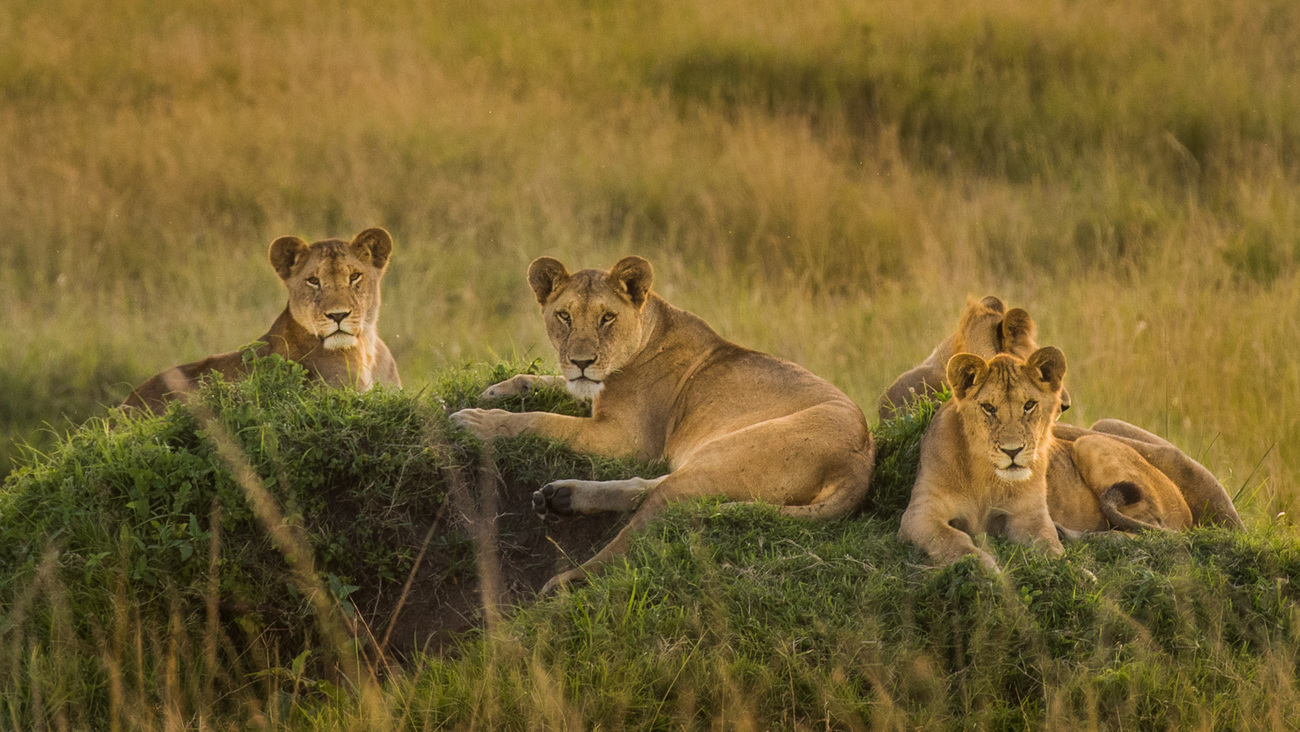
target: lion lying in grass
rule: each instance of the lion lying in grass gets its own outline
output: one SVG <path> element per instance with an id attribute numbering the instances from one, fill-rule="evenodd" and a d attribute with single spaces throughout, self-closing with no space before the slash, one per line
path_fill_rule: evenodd
<path id="1" fill-rule="evenodd" d="M 1222 485 L 1209 471 L 1168 441 L 1121 420 L 1104 419 L 1087 429 L 1057 422 L 1059 411 L 1052 415 L 1050 441 L 1044 466 L 1049 514 L 1062 534 L 1072 537 L 1088 531 L 1186 528 L 1195 525 L 1218 525 L 1242 529 L 1240 518 Z M 941 378 L 934 377 L 932 361 L 955 343 L 980 347 L 979 359 L 997 360 L 999 353 L 1023 359 L 1037 347 L 1032 342 L 1037 329 L 1027 312 L 1020 309 L 1006 311 L 1000 300 L 992 297 L 968 304 L 956 334 L 945 340 L 925 363 L 900 377 L 882 398 L 881 415 L 892 414 L 896 403 L 908 404 L 927 391 L 941 390 L 954 375 L 952 359 Z M 988 446 L 977 449 L 970 446 L 971 454 L 994 449 Z M 1062 400 L 1069 398 L 1062 386 Z"/>
<path id="2" fill-rule="evenodd" d="M 484 439 L 533 433 L 561 440 L 580 452 L 668 460 L 673 472 L 654 480 L 591 481 L 559 480 L 544 487 L 532 497 L 538 512 L 560 514 L 635 511 L 625 529 L 585 564 L 552 578 L 542 592 L 590 575 L 628 547 L 629 537 L 674 501 L 711 494 L 741 501 L 761 500 L 777 504 L 786 515 L 823 519 L 847 515 L 859 507 L 867 494 L 875 449 L 861 410 L 843 392 L 797 365 L 726 341 L 697 316 L 676 308 L 651 291 L 652 267 L 644 258 L 627 256 L 608 271 L 589 269 L 570 274 L 558 260 L 540 257 L 529 267 L 528 280 L 542 308 L 548 334 L 557 351 L 565 384 L 573 394 L 593 399 L 592 417 L 580 418 L 538 412 L 518 414 L 500 410 L 466 409 L 452 415 L 453 422 Z M 517 394 L 556 378 L 521 375 L 489 388 L 485 396 Z"/>
<path id="3" fill-rule="evenodd" d="M 264 344 L 255 350 L 258 357 L 275 354 L 302 364 L 312 377 L 332 386 L 352 386 L 363 391 L 375 384 L 402 385 L 394 359 L 376 330 L 381 298 L 380 283 L 392 251 L 392 237 L 381 227 L 360 232 L 351 242 L 331 239 L 309 244 L 296 237 L 278 237 L 269 249 L 270 262 L 286 286 L 289 297 L 287 306 L 260 341 Z M 214 371 L 229 379 L 242 378 L 246 372 L 243 352 L 237 351 L 213 356 L 164 371 L 137 386 L 124 402 L 124 406 L 162 412 L 170 401 L 195 391 L 202 376 Z"/>
<path id="4" fill-rule="evenodd" d="M 922 439 L 920 461 L 910 500 L 901 520 L 898 538 L 924 548 L 934 561 L 947 564 L 973 553 L 987 566 L 996 570 L 996 559 L 973 543 L 972 537 L 982 533 L 1000 533 L 1017 542 L 1031 543 L 1059 555 L 1063 550 L 1049 510 L 1047 468 L 1053 446 L 1051 429 L 1060 408 L 1065 359 L 1059 349 L 1050 346 L 1034 352 L 1027 361 L 1005 353 L 987 361 L 973 354 L 958 353 L 948 362 L 947 377 L 952 384 L 953 398 L 939 407 Z"/>

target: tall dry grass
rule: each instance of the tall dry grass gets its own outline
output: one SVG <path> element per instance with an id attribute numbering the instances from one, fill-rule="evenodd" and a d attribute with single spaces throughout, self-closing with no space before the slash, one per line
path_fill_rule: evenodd
<path id="1" fill-rule="evenodd" d="M 1300 383 L 1297 311 L 1297 58 L 1300 9 L 1288 2 L 939 0 L 905 3 L 810 2 L 489 3 L 329 2 L 305 12 L 298 3 L 13 2 L 0 9 L 0 290 L 9 346 L 0 357 L 0 430 L 17 438 L 93 414 L 153 371 L 256 338 L 282 306 L 283 293 L 265 260 L 265 246 L 283 232 L 319 239 L 382 224 L 398 238 L 381 324 L 409 384 L 419 387 L 441 366 L 511 355 L 550 356 L 522 275 L 531 257 L 553 253 L 574 266 L 606 266 L 622 253 L 639 252 L 655 261 L 658 289 L 738 341 L 792 358 L 829 377 L 865 406 L 950 329 L 966 295 L 998 294 L 1037 315 L 1045 341 L 1065 348 L 1079 422 L 1117 416 L 1161 432 L 1195 453 L 1260 515 L 1293 509 L 1300 493 Z"/>

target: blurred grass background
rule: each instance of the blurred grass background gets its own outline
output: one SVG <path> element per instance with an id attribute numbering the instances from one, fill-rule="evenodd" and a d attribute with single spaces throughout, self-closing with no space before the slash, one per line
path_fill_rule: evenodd
<path id="1" fill-rule="evenodd" d="M 796 360 L 845 389 L 871 415 L 879 392 L 951 330 L 966 295 L 996 294 L 1036 315 L 1043 342 L 1066 350 L 1076 423 L 1117 416 L 1171 437 L 1241 494 L 1247 519 L 1295 509 L 1300 496 L 1300 237 L 1300 95 L 1300 5 L 1284 0 L 1101 0 L 763 1 L 726 0 L 421 2 L 397 0 L 289 2 L 14 0 L 0 7 L 0 290 L 8 347 L 0 351 L 0 472 L 23 441 L 40 450 L 55 431 L 115 404 L 135 382 L 174 364 L 233 348 L 260 335 L 283 306 L 284 293 L 265 259 L 270 240 L 288 232 L 317 240 L 383 225 L 397 238 L 381 325 L 409 386 L 420 387 L 446 366 L 510 356 L 552 358 L 523 273 L 532 257 L 551 253 L 578 269 L 639 252 L 656 264 L 656 289 L 738 342 Z"/>

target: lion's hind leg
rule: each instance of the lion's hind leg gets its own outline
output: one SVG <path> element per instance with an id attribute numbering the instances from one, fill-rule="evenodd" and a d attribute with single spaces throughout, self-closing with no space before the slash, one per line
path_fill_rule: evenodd
<path id="1" fill-rule="evenodd" d="M 862 421 L 826 424 L 821 421 L 840 414 L 833 404 L 824 404 L 790 415 L 757 424 L 720 436 L 698 447 L 673 473 L 650 482 L 639 478 L 608 482 L 562 481 L 553 485 L 552 495 L 534 499 L 556 511 L 560 493 L 567 490 L 570 513 L 589 508 L 597 510 L 636 510 L 620 533 L 585 564 L 553 578 L 542 592 L 591 575 L 626 550 L 632 537 L 673 502 L 712 495 L 736 501 L 764 501 L 778 505 L 831 504 L 847 513 L 865 492 L 870 469 L 871 443 Z M 820 510 L 810 516 L 830 518 Z M 849 428 L 860 425 L 857 437 Z"/>
<path id="2" fill-rule="evenodd" d="M 1178 490 L 1191 512 L 1193 525 L 1217 525 L 1241 529 L 1243 525 L 1231 499 L 1222 485 L 1209 470 L 1173 444 L 1145 430 L 1118 419 L 1102 419 L 1092 426 L 1093 431 L 1117 437 L 1136 450 L 1145 461 L 1169 478 Z"/>
<path id="3" fill-rule="evenodd" d="M 1177 486 L 1162 472 L 1151 465 L 1136 450 L 1117 439 L 1101 434 L 1094 434 L 1076 440 L 1072 449 L 1075 463 L 1086 484 L 1098 499 L 1101 512 L 1115 528 L 1128 531 L 1148 529 L 1165 530 L 1178 530 L 1192 526 L 1192 515 Z"/>

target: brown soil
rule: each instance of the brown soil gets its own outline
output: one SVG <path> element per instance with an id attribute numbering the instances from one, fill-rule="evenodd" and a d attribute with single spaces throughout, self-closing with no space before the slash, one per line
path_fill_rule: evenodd
<path id="1" fill-rule="evenodd" d="M 413 651 L 453 653 L 465 631 L 482 626 L 484 614 L 481 585 L 475 565 L 473 544 L 460 537 L 474 535 L 473 519 L 495 515 L 495 521 L 485 521 L 478 525 L 491 528 L 486 535 L 495 534 L 495 564 L 500 567 L 503 609 L 532 601 L 547 579 L 593 556 L 624 524 L 628 515 L 617 513 L 543 520 L 532 509 L 531 496 L 541 486 L 498 480 L 495 502 L 479 493 L 472 508 L 450 500 L 438 518 L 438 526 L 398 614 L 394 617 L 404 584 L 356 578 L 361 588 L 352 596 L 378 642 L 387 635 L 386 656 L 400 660 L 409 659 Z M 420 527 L 412 546 L 418 550 L 428 526 Z"/>

